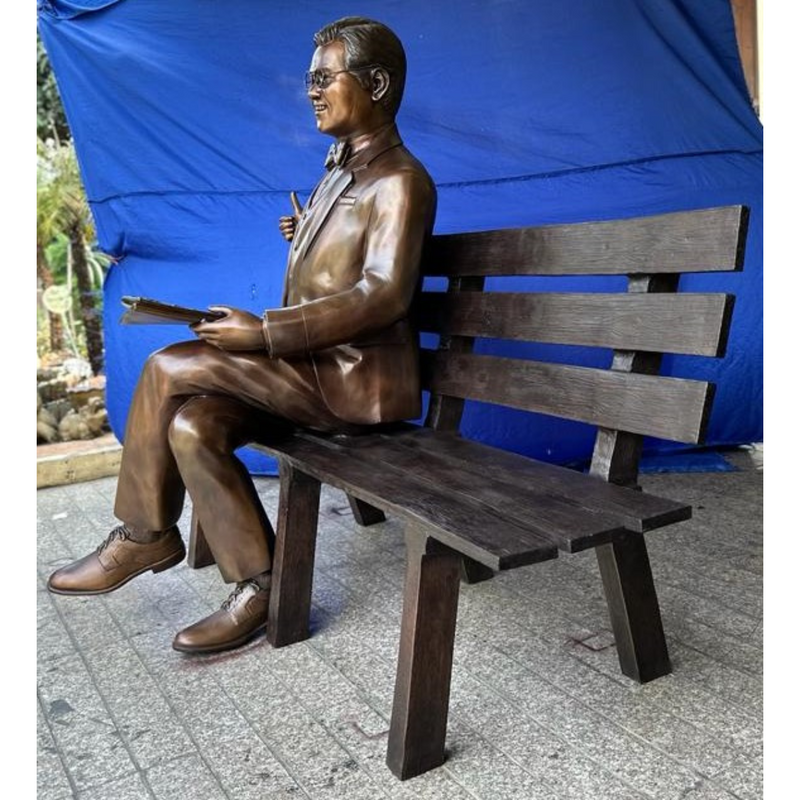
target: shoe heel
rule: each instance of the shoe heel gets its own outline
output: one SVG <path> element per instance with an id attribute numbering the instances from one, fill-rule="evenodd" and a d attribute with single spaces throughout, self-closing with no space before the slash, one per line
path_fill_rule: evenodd
<path id="1" fill-rule="evenodd" d="M 183 560 L 185 553 L 178 553 L 152 567 L 152 572 L 157 573 L 164 571 L 178 564 Z"/>

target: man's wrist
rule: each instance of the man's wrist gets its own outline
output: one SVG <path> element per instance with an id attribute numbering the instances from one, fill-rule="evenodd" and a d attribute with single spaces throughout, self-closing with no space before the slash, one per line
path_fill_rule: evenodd
<path id="1" fill-rule="evenodd" d="M 305 319 L 303 315 L 302 305 L 265 310 L 262 320 L 262 330 L 264 340 L 269 356 L 273 358 L 291 357 L 307 353 L 309 349 Z"/>

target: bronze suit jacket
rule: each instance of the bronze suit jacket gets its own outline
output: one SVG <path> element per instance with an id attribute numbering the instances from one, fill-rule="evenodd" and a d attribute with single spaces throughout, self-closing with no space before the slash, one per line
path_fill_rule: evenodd
<path id="1" fill-rule="evenodd" d="M 436 188 L 424 167 L 404 147 L 394 124 L 380 131 L 342 167 L 335 167 L 315 189 L 303 211 L 291 245 L 284 287 L 283 307 L 264 312 L 264 335 L 270 355 L 275 358 L 310 357 L 323 399 L 336 416 L 349 423 L 370 424 L 412 418 L 421 414 L 418 337 L 408 321 L 409 310 L 420 280 L 420 259 L 425 241 L 431 232 L 436 208 Z"/>

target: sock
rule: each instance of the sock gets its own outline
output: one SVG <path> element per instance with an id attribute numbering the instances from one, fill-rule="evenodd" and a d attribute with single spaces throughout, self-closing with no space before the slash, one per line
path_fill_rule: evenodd
<path id="1" fill-rule="evenodd" d="M 153 531 L 145 529 L 137 528 L 129 524 L 125 523 L 125 527 L 128 532 L 130 540 L 138 543 L 147 544 L 155 542 L 163 536 L 168 531 Z"/>
<path id="2" fill-rule="evenodd" d="M 257 583 L 261 589 L 266 589 L 270 587 L 271 583 L 271 571 L 267 571 L 248 579 Z"/>

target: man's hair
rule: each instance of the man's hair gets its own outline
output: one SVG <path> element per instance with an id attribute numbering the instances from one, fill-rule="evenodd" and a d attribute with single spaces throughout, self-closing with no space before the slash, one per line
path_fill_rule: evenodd
<path id="1" fill-rule="evenodd" d="M 344 48 L 344 67 L 349 70 L 354 70 L 360 67 L 375 66 L 382 66 L 389 75 L 389 86 L 380 103 L 393 119 L 399 109 L 404 89 L 406 73 L 406 56 L 399 38 L 385 25 L 374 20 L 362 17 L 345 17 L 325 26 L 314 35 L 314 43 L 318 48 L 336 41 L 342 41 Z M 353 73 L 365 89 L 370 88 L 370 77 L 368 72 Z"/>

